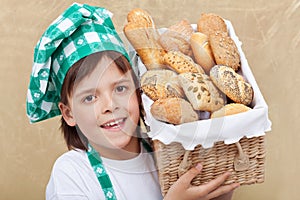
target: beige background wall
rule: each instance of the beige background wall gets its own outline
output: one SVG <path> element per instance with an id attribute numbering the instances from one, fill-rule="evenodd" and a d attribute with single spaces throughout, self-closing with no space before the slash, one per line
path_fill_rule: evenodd
<path id="1" fill-rule="evenodd" d="M 299 199 L 298 193 L 300 174 L 297 168 L 300 164 L 299 154 L 300 146 L 299 122 L 300 118 L 299 90 L 300 86 L 300 28 L 299 24 L 300 14 L 300 0 L 252 0 L 224 0 L 220 1 L 212 0 L 150 0 L 144 1 L 91 0 L 87 1 L 77 1 L 82 3 L 87 2 L 91 4 L 105 7 L 115 13 L 116 26 L 120 31 L 126 20 L 126 15 L 133 7 L 142 7 L 151 13 L 158 27 L 166 27 L 184 18 L 188 19 L 192 23 L 196 23 L 201 12 L 214 12 L 231 21 L 235 28 L 236 33 L 243 43 L 243 49 L 262 92 L 269 106 L 270 118 L 273 122 L 272 131 L 267 134 L 267 146 L 266 179 L 263 184 L 242 187 L 238 189 L 234 196 L 234 200 L 272 200 Z M 25 114 L 25 98 L 32 62 L 33 47 L 47 26 L 73 1 L 69 0 L 1 0 L 0 21 L 0 92 L 1 96 L 0 101 L 0 200 L 25 199 L 35 200 L 44 199 L 44 190 L 49 177 L 51 168 L 56 158 L 67 149 L 58 130 L 58 117 L 47 122 L 30 125 Z"/>

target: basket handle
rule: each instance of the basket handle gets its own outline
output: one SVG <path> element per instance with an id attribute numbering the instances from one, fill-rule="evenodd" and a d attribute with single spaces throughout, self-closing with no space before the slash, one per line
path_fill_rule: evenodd
<path id="1" fill-rule="evenodd" d="M 237 148 L 238 152 L 238 153 L 235 158 L 234 161 L 234 167 L 235 171 L 244 171 L 248 169 L 250 165 L 250 163 L 248 155 L 245 154 L 240 143 L 238 142 L 235 143 L 235 144 Z"/>
<path id="2" fill-rule="evenodd" d="M 183 158 L 183 159 L 179 165 L 178 170 L 178 175 L 179 177 L 183 175 L 183 174 L 189 170 L 192 164 L 192 162 L 188 160 L 189 155 L 191 151 L 187 150 L 188 151 L 185 151 Z"/>

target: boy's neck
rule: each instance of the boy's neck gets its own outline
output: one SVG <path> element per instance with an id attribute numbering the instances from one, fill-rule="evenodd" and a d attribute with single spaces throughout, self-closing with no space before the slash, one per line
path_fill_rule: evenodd
<path id="1" fill-rule="evenodd" d="M 139 141 L 137 137 L 132 137 L 130 143 L 125 147 L 121 149 L 112 149 L 104 148 L 100 146 L 96 145 L 92 143 L 91 144 L 96 151 L 99 152 L 100 156 L 106 158 L 116 160 L 126 160 L 131 159 L 139 155 L 139 154 L 141 150 L 141 146 Z"/>

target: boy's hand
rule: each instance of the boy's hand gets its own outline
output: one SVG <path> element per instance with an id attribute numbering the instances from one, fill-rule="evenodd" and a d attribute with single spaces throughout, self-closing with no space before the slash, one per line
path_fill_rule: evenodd
<path id="1" fill-rule="evenodd" d="M 230 200 L 232 195 L 230 193 L 239 186 L 239 183 L 235 183 L 228 185 L 221 186 L 224 181 L 230 176 L 229 172 L 224 173 L 215 179 L 205 184 L 197 186 L 191 186 L 191 182 L 194 177 L 200 173 L 202 169 L 202 165 L 198 164 L 197 166 L 189 170 L 176 181 L 169 190 L 164 199 L 165 200 L 207 200 L 215 198 L 221 200 Z M 223 195 L 228 193 L 231 195 Z"/>

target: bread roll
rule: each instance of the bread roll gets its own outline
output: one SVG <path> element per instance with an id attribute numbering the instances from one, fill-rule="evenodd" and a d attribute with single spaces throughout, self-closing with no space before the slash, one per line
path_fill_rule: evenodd
<path id="1" fill-rule="evenodd" d="M 167 51 L 179 51 L 186 55 L 191 56 L 192 56 L 192 51 L 190 43 L 190 39 L 193 32 L 194 32 L 192 27 L 190 23 L 186 20 L 183 20 L 171 26 L 163 33 L 161 35 L 159 38 L 159 42 L 163 48 Z"/>
<path id="2" fill-rule="evenodd" d="M 209 44 L 207 35 L 204 34 L 199 32 L 195 32 L 197 33 L 193 33 L 190 40 L 193 53 L 196 63 L 197 63 L 204 69 L 205 73 L 209 74 L 210 69 L 215 65 L 213 54 L 212 52 Z"/>
<path id="3" fill-rule="evenodd" d="M 245 112 L 252 109 L 249 107 L 244 105 L 244 104 L 235 103 L 231 103 L 226 105 L 225 106 L 218 110 L 213 112 L 211 115 L 211 118 L 214 118 L 226 116 L 240 113 Z"/>
<path id="4" fill-rule="evenodd" d="M 198 120 L 198 115 L 193 109 L 190 103 L 185 100 L 181 98 L 167 98 L 165 99 L 159 99 L 152 104 L 151 109 L 150 111 L 154 118 L 158 120 L 174 124 L 180 124 L 184 123 L 191 122 Z"/>
<path id="5" fill-rule="evenodd" d="M 163 70 L 149 70 L 145 72 L 141 78 L 141 88 L 146 95 L 154 101 L 158 99 L 172 97 L 184 97 L 184 94 L 182 89 L 180 85 L 179 86 L 178 75 L 173 71 L 169 70 L 165 70 L 161 69 Z"/>
<path id="6" fill-rule="evenodd" d="M 158 42 L 159 34 L 156 28 L 152 18 L 147 12 L 141 9 L 137 8 L 132 10 L 128 13 L 127 18 L 128 23 L 124 27 L 124 31 L 125 35 L 134 48 L 135 49 L 148 70 L 156 68 L 164 68 L 163 61 L 162 59 L 165 52 Z"/>
<path id="7" fill-rule="evenodd" d="M 206 74 L 194 73 L 182 73 L 184 74 L 179 74 L 179 80 L 181 87 L 182 87 L 187 98 L 192 105 L 195 110 L 207 111 L 211 112 L 220 109 L 224 104 L 224 97 L 222 93 L 217 89 L 209 78 Z"/>
<path id="8" fill-rule="evenodd" d="M 228 66 L 232 68 L 236 71 L 239 69 L 240 65 L 240 56 L 237 48 L 233 40 L 226 33 L 218 32 L 214 32 L 216 33 L 210 35 L 209 38 L 210 45 L 216 62 L 219 65 L 224 65 Z"/>
<path id="9" fill-rule="evenodd" d="M 241 103 L 245 105 L 249 105 L 252 101 L 253 97 L 253 90 L 251 85 L 245 81 L 243 77 L 237 73 L 230 67 L 222 65 L 216 65 L 211 69 L 210 74 L 211 79 L 216 86 L 232 100 L 237 103 Z"/>
<path id="10" fill-rule="evenodd" d="M 164 59 L 164 63 L 171 69 L 175 71 L 180 74 L 181 73 L 189 72 L 198 73 L 204 73 L 204 71 L 201 66 L 200 66 L 194 62 L 192 58 L 178 51 L 168 51 L 170 52 L 166 53 L 163 59 Z"/>
<path id="11" fill-rule="evenodd" d="M 226 33 L 228 35 L 227 26 L 224 20 L 218 15 L 211 13 L 202 13 L 197 23 L 197 30 L 202 33 L 203 33 L 208 36 L 211 34 L 213 34 L 217 31 Z"/>

